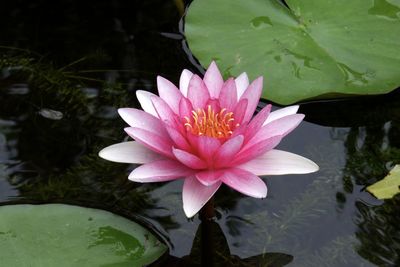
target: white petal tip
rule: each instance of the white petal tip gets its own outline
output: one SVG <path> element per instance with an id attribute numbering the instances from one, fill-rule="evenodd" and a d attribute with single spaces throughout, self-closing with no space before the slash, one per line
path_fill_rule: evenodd
<path id="1" fill-rule="evenodd" d="M 166 78 L 165 80 L 165 78 L 161 76 L 157 76 L 156 81 L 157 79 L 157 83 L 158 85 L 161 84 L 161 86 L 163 82 L 167 80 Z"/>
<path id="2" fill-rule="evenodd" d="M 248 79 L 248 76 L 246 72 L 241 73 L 238 77 L 237 75 L 237 78 L 242 77 L 247 77 Z"/>
<path id="3" fill-rule="evenodd" d="M 261 193 L 251 196 L 255 198 L 263 199 L 267 197 L 267 187 L 265 187 L 265 191 L 263 192 L 259 192 Z"/>
<path id="4" fill-rule="evenodd" d="M 128 179 L 129 180 L 133 182 L 136 182 L 143 183 L 143 181 L 142 177 L 138 177 L 136 174 L 135 170 L 134 170 L 129 174 Z"/>
<path id="5" fill-rule="evenodd" d="M 142 96 L 147 92 L 143 90 L 137 90 L 136 93 L 136 95 L 138 98 Z"/>
<path id="6" fill-rule="evenodd" d="M 119 108 L 117 111 L 119 115 L 123 118 L 127 115 L 129 108 Z"/>
<path id="7" fill-rule="evenodd" d="M 291 107 L 294 111 L 295 109 L 294 113 L 298 113 L 297 112 L 299 108 L 299 105 L 292 105 Z"/>
<path id="8" fill-rule="evenodd" d="M 319 171 L 319 167 L 316 163 L 309 159 L 299 156 L 299 159 L 302 159 L 302 168 L 297 171 L 298 172 L 293 172 L 293 174 L 306 174 L 313 173 Z"/>
<path id="9" fill-rule="evenodd" d="M 103 149 L 98 152 L 98 156 L 103 159 L 110 161 L 116 162 L 120 162 L 120 161 L 115 159 L 115 155 L 116 153 L 115 148 L 114 150 L 115 145 L 111 145 L 111 146 L 103 148 Z"/>
<path id="10" fill-rule="evenodd" d="M 308 173 L 311 173 L 319 171 L 320 168 L 319 167 L 316 163 L 310 160 L 310 167 L 309 171 L 311 171 Z"/>
<path id="11" fill-rule="evenodd" d="M 194 214 L 195 216 L 197 212 L 190 211 L 185 209 L 185 206 L 184 208 L 184 212 L 187 218 L 190 218 L 194 216 Z"/>
<path id="12" fill-rule="evenodd" d="M 202 204 L 200 208 L 197 209 L 193 207 L 188 207 L 187 205 L 183 204 L 183 209 L 185 214 L 187 218 L 191 218 L 196 215 L 196 214 L 200 212 L 201 209 L 205 204 L 206 203 Z"/>
<path id="13" fill-rule="evenodd" d="M 135 177 L 132 177 L 130 174 L 128 177 L 128 181 L 129 180 L 133 182 L 143 182 L 141 180 Z"/>
<path id="14" fill-rule="evenodd" d="M 105 150 L 105 148 L 103 149 L 100 151 L 99 150 L 98 156 L 103 159 L 107 160 L 107 156 Z"/>

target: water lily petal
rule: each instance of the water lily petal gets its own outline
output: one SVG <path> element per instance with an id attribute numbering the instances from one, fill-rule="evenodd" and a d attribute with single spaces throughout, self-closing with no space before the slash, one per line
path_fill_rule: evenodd
<path id="1" fill-rule="evenodd" d="M 250 122 L 246 130 L 245 138 L 246 140 L 250 140 L 252 137 L 256 135 L 256 134 L 260 129 L 269 115 L 271 110 L 271 105 L 268 105 L 262 109 Z"/>
<path id="2" fill-rule="evenodd" d="M 301 174 L 310 173 L 318 171 L 319 167 L 312 161 L 308 159 L 293 153 L 288 152 L 279 150 L 272 150 L 243 164 L 238 166 L 238 168 L 254 173 L 256 175 L 273 175 L 296 174 Z"/>
<path id="3" fill-rule="evenodd" d="M 246 131 L 247 125 L 248 124 L 242 124 L 234 130 L 230 138 L 233 138 L 239 135 L 244 135 Z"/>
<path id="4" fill-rule="evenodd" d="M 304 115 L 302 114 L 294 114 L 292 115 L 286 116 L 276 120 L 272 121 L 272 122 L 265 125 L 259 130 L 253 138 L 249 140 L 247 144 L 250 145 L 254 145 L 254 144 L 259 142 L 264 139 L 270 138 L 272 136 L 280 135 L 283 137 L 285 136 L 297 127 L 302 120 L 304 119 Z"/>
<path id="5" fill-rule="evenodd" d="M 252 119 L 262 92 L 263 78 L 259 77 L 250 84 L 247 74 L 243 73 L 235 79 L 231 78 L 224 83 L 222 76 L 214 60 L 207 70 L 203 79 L 187 70 L 182 71 L 179 83 L 179 89 L 169 81 L 162 77 L 157 77 L 158 96 L 146 91 L 137 91 L 137 96 L 144 111 L 127 108 L 119 109 L 120 116 L 131 126 L 124 130 L 136 141 L 122 143 L 107 147 L 98 153 L 101 157 L 113 161 L 144 164 L 131 172 L 128 179 L 139 182 L 155 182 L 166 181 L 185 177 L 183 191 L 183 202 L 185 214 L 190 218 L 199 211 L 223 183 L 244 194 L 258 198 L 267 197 L 267 186 L 257 175 L 300 173 L 308 173 L 318 170 L 318 166 L 313 162 L 295 154 L 274 149 L 285 135 L 294 129 L 304 119 L 304 114 L 297 114 L 298 105 L 271 112 L 271 105 L 266 106 Z M 212 137 L 221 131 L 231 136 L 220 138 Z M 229 113 L 223 118 L 219 117 Z"/>
<path id="6" fill-rule="evenodd" d="M 136 93 L 137 98 L 143 110 L 148 113 L 156 117 L 158 117 L 158 115 L 152 103 L 151 98 L 152 96 L 156 96 L 155 94 L 145 91 L 141 90 L 137 90 Z"/>
<path id="7" fill-rule="evenodd" d="M 289 115 L 296 114 L 299 108 L 298 104 L 293 106 L 291 106 L 276 110 L 270 113 L 269 117 L 267 119 L 264 123 L 264 125 L 269 123 L 280 118 L 284 117 Z"/>
<path id="8" fill-rule="evenodd" d="M 130 141 L 128 142 L 124 142 L 115 144 L 102 149 L 99 153 L 99 156 L 104 159 L 115 162 L 126 163 L 132 163 L 141 164 L 150 162 L 161 159 L 162 157 L 161 155 L 154 152 L 148 149 L 144 146 L 137 142 Z"/>
<path id="9" fill-rule="evenodd" d="M 237 104 L 234 110 L 234 113 L 235 123 L 242 124 L 242 123 L 246 123 L 248 122 L 244 122 L 243 119 L 246 113 L 248 102 L 248 100 L 246 99 L 241 99 Z"/>
<path id="10" fill-rule="evenodd" d="M 230 78 L 224 83 L 220 92 L 219 99 L 220 105 L 222 108 L 226 108 L 229 111 L 233 111 L 234 108 L 237 102 L 237 93 L 236 86 L 235 82 L 233 78 Z"/>
<path id="11" fill-rule="evenodd" d="M 197 75 L 194 74 L 191 79 L 189 83 L 188 92 L 188 97 L 192 104 L 195 110 L 200 109 L 204 109 L 206 104 L 210 97 L 208 90 L 205 84 L 201 78 Z"/>
<path id="12" fill-rule="evenodd" d="M 248 74 L 244 72 L 238 76 L 235 80 L 237 91 L 237 98 L 240 99 L 240 98 L 249 85 L 249 80 L 247 75 Z"/>
<path id="13" fill-rule="evenodd" d="M 164 100 L 157 96 L 153 96 L 152 98 L 151 96 L 151 100 L 159 118 L 165 123 L 169 124 L 170 125 L 176 125 L 177 121 L 177 119 L 176 121 L 177 116 L 172 110 L 169 106 Z"/>
<path id="14" fill-rule="evenodd" d="M 159 94 L 159 95 L 169 106 L 173 111 L 175 114 L 179 114 L 179 104 L 180 100 L 183 96 L 176 86 L 168 80 L 158 75 L 157 80 L 157 86 Z"/>
<path id="15" fill-rule="evenodd" d="M 190 80 L 193 75 L 194 74 L 190 71 L 186 69 L 184 69 L 181 74 L 179 84 L 179 88 L 183 96 L 187 97 L 187 94 L 189 83 Z"/>
<path id="16" fill-rule="evenodd" d="M 193 107 L 190 101 L 185 97 L 182 97 L 179 104 L 179 114 L 180 118 L 184 118 L 185 117 L 190 118 L 192 117 L 192 113 Z"/>
<path id="17" fill-rule="evenodd" d="M 206 107 L 210 106 L 212 110 L 216 113 L 220 112 L 221 108 L 220 103 L 217 99 L 209 99 L 206 104 Z"/>
<path id="18" fill-rule="evenodd" d="M 218 98 L 220 93 L 220 91 L 224 82 L 221 74 L 215 62 L 213 61 L 212 61 L 207 70 L 204 76 L 204 82 L 206 86 L 208 89 L 209 93 L 212 98 Z"/>
<path id="19" fill-rule="evenodd" d="M 174 158 L 173 154 L 172 153 L 172 143 L 170 139 L 169 138 L 167 139 L 162 136 L 156 134 L 139 128 L 129 127 L 124 129 L 127 133 L 127 134 L 133 138 L 138 142 L 145 146 L 151 150 L 166 156 Z"/>
<path id="20" fill-rule="evenodd" d="M 174 144 L 174 146 L 180 149 L 191 152 L 192 149 L 190 145 L 186 139 L 177 128 L 169 126 L 170 125 L 165 125 L 165 127 L 170 137 Z"/>
<path id="21" fill-rule="evenodd" d="M 207 167 L 207 163 L 198 157 L 190 153 L 183 150 L 177 149 L 173 149 L 173 153 L 178 160 L 183 164 L 190 168 L 195 169 L 203 169 Z"/>
<path id="22" fill-rule="evenodd" d="M 129 176 L 128 179 L 132 181 L 145 183 L 146 182 L 157 182 L 173 180 L 179 178 L 184 177 L 193 173 L 193 170 L 174 160 L 160 160 L 156 161 L 142 165 L 132 171 Z"/>
<path id="23" fill-rule="evenodd" d="M 247 109 L 243 120 L 246 121 L 250 121 L 256 109 L 258 103 L 261 96 L 263 83 L 263 77 L 259 77 L 251 83 L 245 91 L 241 97 L 241 99 L 247 99 L 248 101 Z"/>
<path id="24" fill-rule="evenodd" d="M 199 154 L 203 159 L 208 160 L 211 162 L 215 153 L 221 145 L 220 141 L 215 138 L 206 136 L 197 136 L 196 141 L 197 149 Z"/>
<path id="25" fill-rule="evenodd" d="M 240 150 L 242 146 L 244 140 L 244 136 L 243 135 L 239 135 L 235 137 L 228 140 L 222 145 L 220 147 L 216 152 L 214 158 L 214 165 L 216 168 L 220 168 L 230 166 L 231 163 L 234 158 Z"/>
<path id="26" fill-rule="evenodd" d="M 188 176 L 184 181 L 182 196 L 183 200 L 183 208 L 185 213 L 188 218 L 193 217 L 208 201 L 215 193 L 221 185 L 221 181 L 209 186 L 205 186 L 200 183 L 194 176 Z"/>
<path id="27" fill-rule="evenodd" d="M 117 110 L 119 114 L 124 120 L 126 122 L 132 127 L 140 128 L 145 130 L 163 135 L 167 134 L 162 122 L 161 123 L 160 119 L 141 110 L 136 109 L 132 108 L 121 108 Z"/>
<path id="28" fill-rule="evenodd" d="M 222 182 L 234 189 L 246 195 L 257 198 L 265 198 L 267 195 L 267 187 L 263 180 L 257 176 L 250 172 L 236 168 L 234 169 L 230 169 L 224 172 L 220 178 Z"/>
<path id="29" fill-rule="evenodd" d="M 237 154 L 231 164 L 231 166 L 232 166 L 246 162 L 259 156 L 271 150 L 277 146 L 283 137 L 278 135 L 279 136 L 275 136 L 261 140 L 261 141 L 251 145 L 247 144 L 243 147 L 241 151 Z"/>
<path id="30" fill-rule="evenodd" d="M 195 175 L 196 177 L 203 185 L 208 186 L 212 185 L 218 182 L 221 179 L 219 179 L 222 175 L 224 171 L 225 170 L 220 170 L 217 169 L 213 170 L 207 170 L 199 172 L 198 171 Z"/>

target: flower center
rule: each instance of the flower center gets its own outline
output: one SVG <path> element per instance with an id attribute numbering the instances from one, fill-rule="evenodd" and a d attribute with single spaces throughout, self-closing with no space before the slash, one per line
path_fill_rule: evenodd
<path id="1" fill-rule="evenodd" d="M 225 108 L 221 109 L 219 112 L 215 112 L 209 104 L 206 110 L 202 109 L 192 110 L 192 117 L 190 118 L 186 116 L 184 117 L 185 121 L 184 125 L 187 131 L 189 131 L 193 134 L 201 136 L 202 135 L 218 138 L 226 138 L 231 136 L 233 132 L 239 125 L 238 123 L 234 123 L 235 120 L 232 112 L 227 112 Z"/>

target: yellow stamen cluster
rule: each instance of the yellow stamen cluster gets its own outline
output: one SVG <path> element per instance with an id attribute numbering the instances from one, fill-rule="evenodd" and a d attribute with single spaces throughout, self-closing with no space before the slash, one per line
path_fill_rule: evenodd
<path id="1" fill-rule="evenodd" d="M 192 110 L 192 119 L 186 116 L 184 117 L 185 121 L 184 125 L 187 131 L 199 136 L 203 135 L 211 137 L 220 138 L 226 138 L 232 136 L 233 130 L 239 126 L 239 124 L 234 124 L 234 117 L 232 112 L 227 112 L 225 108 L 216 113 L 209 104 L 207 110 L 201 109 L 197 109 L 196 111 Z"/>

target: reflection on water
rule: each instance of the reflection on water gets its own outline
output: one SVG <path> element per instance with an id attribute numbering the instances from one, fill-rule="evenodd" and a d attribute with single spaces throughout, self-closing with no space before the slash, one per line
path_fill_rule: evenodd
<path id="1" fill-rule="evenodd" d="M 231 254 L 228 242 L 222 230 L 218 224 L 212 221 L 204 221 L 200 223 L 190 249 L 190 254 L 180 258 L 176 257 L 171 257 L 167 259 L 168 260 L 154 266 L 236 266 L 248 267 L 257 266 L 284 266 L 292 262 L 293 256 L 284 253 L 268 252 L 263 251 L 262 254 L 246 258 L 241 258 L 236 255 Z"/>
<path id="2" fill-rule="evenodd" d="M 248 198 L 224 187 L 216 194 L 217 223 L 201 224 L 197 217 L 189 220 L 183 215 L 181 199 L 181 181 L 158 184 L 140 184 L 129 182 L 126 177 L 133 166 L 111 163 L 98 158 L 97 153 L 101 148 L 127 139 L 122 130 L 125 126 L 115 111 L 119 107 L 139 107 L 134 92 L 138 89 L 155 90 L 156 75 L 163 75 L 177 84 L 181 70 L 186 67 L 195 72 L 199 67 L 192 65 L 182 49 L 178 29 L 179 13 L 172 1 L 87 2 L 73 5 L 74 1 L 65 0 L 58 4 L 67 11 L 57 15 L 63 19 L 56 20 L 37 0 L 30 6 L 23 7 L 7 2 L 7 13 L 0 17 L 0 45 L 10 45 L 37 51 L 40 55 L 7 49 L 1 49 L 0 66 L 2 75 L 0 81 L 0 198 L 2 202 L 19 200 L 26 202 L 63 202 L 98 206 L 133 217 L 136 213 L 150 221 L 164 236 L 171 245 L 171 256 L 167 261 L 173 267 L 179 262 L 198 262 L 206 260 L 200 237 L 210 231 L 218 254 L 213 256 L 217 263 L 234 263 L 238 266 L 251 266 L 272 259 L 289 266 L 394 266 L 399 264 L 398 216 L 399 208 L 398 198 L 383 202 L 374 200 L 363 188 L 384 177 L 387 172 L 400 159 L 400 109 L 398 92 L 385 97 L 329 102 L 311 103 L 301 106 L 307 120 L 278 147 L 283 150 L 289 150 L 312 159 L 322 168 L 317 174 L 299 176 L 265 177 L 270 195 L 264 200 Z M 93 245 L 115 245 L 115 253 L 126 253 L 135 242 L 114 229 L 105 227 L 93 234 Z M 281 63 L 294 62 L 293 70 L 301 76 L 301 68 L 314 68 L 312 59 L 291 52 L 278 50 L 280 54 L 271 54 L 271 59 Z M 368 75 L 344 69 L 350 82 L 357 85 L 368 81 Z M 260 27 L 267 26 L 264 18 L 254 23 Z M 31 30 L 39 15 L 41 19 L 36 31 Z M 94 14 L 89 21 L 86 14 Z M 160 9 L 152 8 L 156 3 Z"/>
<path id="3" fill-rule="evenodd" d="M 400 238 L 399 233 L 400 229 L 399 225 L 400 215 L 400 196 L 398 195 L 391 200 L 386 200 L 383 205 L 374 207 L 362 202 L 357 202 L 358 215 L 357 222 L 358 228 L 355 234 L 360 241 L 361 245 L 357 249 L 359 254 L 370 261 L 379 266 L 400 266 Z"/>

